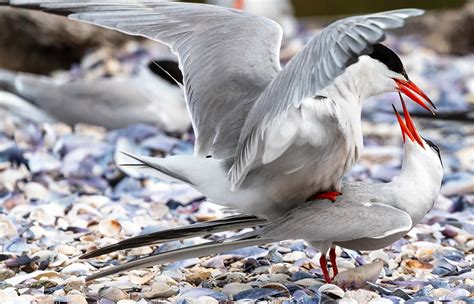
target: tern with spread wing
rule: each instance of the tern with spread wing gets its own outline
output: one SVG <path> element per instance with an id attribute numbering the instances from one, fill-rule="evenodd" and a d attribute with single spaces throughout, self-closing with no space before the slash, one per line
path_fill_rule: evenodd
<path id="1" fill-rule="evenodd" d="M 126 127 L 132 124 L 143 123 L 155 124 L 167 131 L 185 131 L 191 126 L 182 89 L 175 81 L 181 81 L 181 76 L 175 61 L 169 60 L 158 60 L 138 65 L 138 70 L 135 74 L 90 80 L 86 79 L 78 79 L 70 81 L 62 80 L 52 77 L 11 71 L 0 69 L 0 90 L 4 90 L 17 95 L 27 101 L 38 110 L 47 114 L 42 116 L 36 115 L 39 119 L 44 116 L 51 117 L 68 124 L 87 123 L 101 126 L 111 129 Z M 32 114 L 14 110 L 21 109 L 14 103 L 3 102 L 0 106 L 8 109 L 20 116 L 27 116 Z M 162 71 L 158 65 L 163 66 Z"/>
<path id="2" fill-rule="evenodd" d="M 282 68 L 279 62 L 279 50 L 282 37 L 281 27 L 274 21 L 239 10 L 202 4 L 178 3 L 163 3 L 151 0 L 136 1 L 52 0 L 47 1 L 27 0 L 10 0 L 10 5 L 34 7 L 49 11 L 67 14 L 71 18 L 159 41 L 169 45 L 179 58 L 188 105 L 196 138 L 195 156 L 173 156 L 162 159 L 133 156 L 138 162 L 134 165 L 149 174 L 190 184 L 213 201 L 233 208 L 243 213 L 256 214 L 270 219 L 278 217 L 319 193 L 328 192 L 315 197 L 328 197 L 334 200 L 341 188 L 341 178 L 359 158 L 363 147 L 361 125 L 361 106 L 366 98 L 386 92 L 401 91 L 427 109 L 431 101 L 408 77 L 401 61 L 395 53 L 378 42 L 385 38 L 385 30 L 403 26 L 407 18 L 420 15 L 424 12 L 417 9 L 404 9 L 342 19 L 331 24 L 315 37 Z"/>
<path id="3" fill-rule="evenodd" d="M 149 256 L 102 271 L 89 277 L 90 280 L 132 269 L 156 265 L 183 259 L 225 252 L 233 249 L 289 239 L 304 239 L 312 246 L 321 251 L 320 265 L 326 281 L 331 283 L 331 277 L 327 267 L 326 254 L 328 250 L 335 277 L 337 272 L 335 245 L 356 250 L 374 250 L 386 247 L 402 237 L 417 224 L 433 206 L 439 195 L 443 174 L 443 169 L 439 149 L 430 141 L 420 137 L 402 101 L 406 124 L 396 111 L 404 141 L 404 156 L 400 175 L 389 183 L 367 183 L 357 182 L 343 184 L 343 194 L 338 196 L 335 203 L 321 199 L 317 202 L 308 202 L 297 207 L 285 215 L 270 222 L 253 216 L 235 216 L 211 222 L 196 224 L 181 228 L 155 232 L 150 234 L 134 237 L 84 255 L 83 258 L 89 258 L 116 251 L 203 235 L 215 232 L 250 227 L 264 226 L 251 232 L 220 242 L 211 242 Z"/>

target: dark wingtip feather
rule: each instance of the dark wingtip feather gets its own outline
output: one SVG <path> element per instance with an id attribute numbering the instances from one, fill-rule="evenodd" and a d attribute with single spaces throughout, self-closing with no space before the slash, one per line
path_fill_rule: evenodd
<path id="1" fill-rule="evenodd" d="M 171 241 L 184 239 L 219 232 L 239 229 L 259 226 L 264 225 L 267 221 L 258 217 L 246 215 L 234 215 L 222 219 L 200 223 L 193 224 L 188 226 L 158 231 L 129 238 L 119 242 L 82 255 L 78 258 L 83 259 L 87 259 L 92 258 L 117 251 L 130 249 L 149 245 L 153 245 Z"/>
<path id="2" fill-rule="evenodd" d="M 254 238 L 256 239 L 240 240 L 229 242 L 211 242 L 178 249 L 151 255 L 134 260 L 121 265 L 109 268 L 87 277 L 86 280 L 88 282 L 96 279 L 130 270 L 168 263 L 193 257 L 205 256 L 225 252 L 236 249 L 268 243 L 274 241 L 271 239 L 262 239 Z"/>

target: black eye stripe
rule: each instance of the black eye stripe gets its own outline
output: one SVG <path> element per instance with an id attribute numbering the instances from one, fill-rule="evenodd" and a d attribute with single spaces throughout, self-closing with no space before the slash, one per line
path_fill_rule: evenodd
<path id="1" fill-rule="evenodd" d="M 424 140 L 430 147 L 438 156 L 440 160 L 440 161 L 442 165 L 442 161 L 440 151 L 438 146 L 436 145 L 431 141 L 424 138 L 423 138 Z"/>

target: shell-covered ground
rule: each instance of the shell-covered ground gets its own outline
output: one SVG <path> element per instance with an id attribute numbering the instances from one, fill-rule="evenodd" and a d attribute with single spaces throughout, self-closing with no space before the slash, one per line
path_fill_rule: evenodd
<path id="1" fill-rule="evenodd" d="M 303 240 L 294 240 L 243 249 L 215 256 L 201 257 L 129 272 L 86 283 L 85 277 L 102 269 L 154 252 L 161 252 L 206 241 L 198 238 L 151 247 L 143 247 L 86 261 L 77 259 L 82 253 L 139 234 L 222 217 L 228 212 L 209 202 L 193 189 L 181 184 L 170 184 L 155 179 L 133 178 L 116 166 L 117 151 L 133 149 L 139 154 L 162 155 L 192 153 L 193 137 L 191 133 L 169 135 L 150 125 L 138 125 L 119 130 L 107 131 L 99 127 L 85 125 L 36 124 L 1 111 L 0 116 L 0 303 L 206 303 L 230 302 L 247 303 L 329 303 L 341 299 L 339 303 L 419 303 L 440 300 L 456 303 L 471 302 L 474 294 L 474 274 L 472 270 L 474 259 L 474 122 L 437 119 L 414 119 L 421 134 L 440 146 L 445 173 L 441 194 L 433 210 L 404 238 L 383 250 L 359 252 L 337 248 L 339 270 L 349 270 L 346 275 L 356 286 L 346 289 L 323 283 L 319 262 L 320 253 L 311 248 Z M 468 112 L 474 108 L 474 57 L 441 57 L 422 47 L 416 39 L 390 39 L 390 45 L 401 54 L 409 75 L 436 103 L 441 113 L 453 111 Z M 399 128 L 391 111 L 391 103 L 397 104 L 397 95 L 385 95 L 367 102 L 363 117 L 365 152 L 361 160 L 347 178 L 373 182 L 387 182 L 398 174 L 402 157 L 402 145 Z M 211 238 L 219 238 L 229 235 L 222 233 Z"/>

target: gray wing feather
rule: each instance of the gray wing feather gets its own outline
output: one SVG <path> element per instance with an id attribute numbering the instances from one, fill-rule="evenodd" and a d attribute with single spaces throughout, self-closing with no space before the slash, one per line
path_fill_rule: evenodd
<path id="1" fill-rule="evenodd" d="M 259 140 L 267 127 L 274 121 L 283 118 L 291 107 L 298 107 L 303 99 L 312 97 L 329 85 L 340 75 L 344 72 L 346 67 L 356 62 L 359 56 L 370 53 L 372 45 L 384 39 L 386 29 L 401 27 L 404 23 L 406 18 L 423 14 L 423 10 L 413 9 L 402 9 L 361 16 L 351 17 L 340 20 L 330 25 L 309 42 L 302 51 L 300 51 L 270 83 L 256 102 L 248 115 L 241 133 L 233 165 L 228 173 L 234 189 L 239 187 L 249 170 L 251 165 L 258 153 Z"/>
<path id="2" fill-rule="evenodd" d="M 69 17 L 124 32 L 128 34 L 142 36 L 165 43 L 178 55 L 181 69 L 184 75 L 184 85 L 196 135 L 196 153 L 200 155 L 216 152 L 213 156 L 222 157 L 233 156 L 245 117 L 253 103 L 281 69 L 279 62 L 279 51 L 282 35 L 282 29 L 278 24 L 266 18 L 253 15 L 237 10 L 208 5 L 184 3 L 162 3 L 156 0 L 124 1 L 64 0 L 37 1 L 25 0 L 12 0 L 10 4 L 21 6 L 33 6 L 37 5 L 46 10 L 73 12 Z M 212 149 L 215 141 L 221 149 Z M 233 126 L 226 129 L 225 125 Z"/>
<path id="3" fill-rule="evenodd" d="M 370 194 L 364 194 L 359 197 L 353 194 L 346 195 L 346 193 L 339 197 L 335 203 L 330 202 L 326 200 L 312 201 L 293 210 L 277 221 L 266 226 L 262 229 L 260 234 L 262 238 L 291 239 L 297 239 L 301 238 L 310 241 L 324 241 L 339 242 L 364 238 L 382 238 L 393 234 L 410 230 L 412 226 L 412 221 L 410 216 L 404 211 L 382 203 L 370 203 Z"/>

